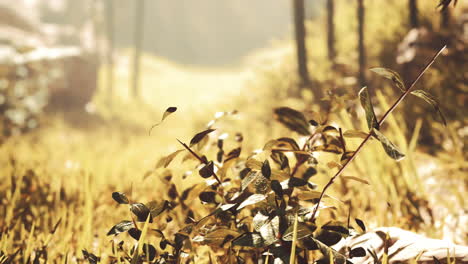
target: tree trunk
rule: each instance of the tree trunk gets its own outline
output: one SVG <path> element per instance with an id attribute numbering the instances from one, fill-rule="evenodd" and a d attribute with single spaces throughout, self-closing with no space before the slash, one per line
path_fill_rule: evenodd
<path id="1" fill-rule="evenodd" d="M 305 13 L 304 0 L 293 0 L 294 21 L 295 29 L 296 49 L 297 55 L 298 69 L 298 73 L 300 78 L 301 86 L 308 86 L 310 83 L 308 68 L 307 63 L 307 52 L 305 42 L 306 31 L 304 22 L 305 18 Z"/>
<path id="2" fill-rule="evenodd" d="M 335 64 L 336 51 L 335 46 L 335 33 L 334 16 L 335 8 L 334 3 L 335 5 L 334 0 L 327 0 L 327 41 L 328 59 L 332 62 L 330 63 Z"/>
<path id="3" fill-rule="evenodd" d="M 114 61 L 113 57 L 114 53 L 114 3 L 113 5 L 114 0 L 107 0 L 105 9 L 106 11 L 106 20 L 107 42 L 107 53 L 106 57 L 107 63 L 107 87 L 109 105 L 112 101 L 113 93 L 114 71 Z"/>
<path id="4" fill-rule="evenodd" d="M 417 0 L 409 0 L 409 21 L 411 28 L 415 28 L 419 27 L 418 9 L 417 4 Z"/>
<path id="5" fill-rule="evenodd" d="M 358 20 L 358 40 L 359 62 L 359 85 L 362 87 L 366 85 L 365 69 L 366 67 L 366 58 L 364 42 L 364 21 L 365 13 L 364 0 L 358 0 L 357 12 Z"/>
<path id="6" fill-rule="evenodd" d="M 441 13 L 441 18 L 440 25 L 442 29 L 447 29 L 450 25 L 451 15 L 451 11 L 449 6 L 448 6 L 444 8 L 440 11 Z"/>
<path id="7" fill-rule="evenodd" d="M 134 39 L 135 43 L 134 50 L 133 73 L 132 88 L 133 96 L 138 99 L 139 95 L 140 67 L 141 51 L 143 39 L 144 20 L 144 16 L 145 0 L 135 0 L 136 6 L 135 18 L 134 31 L 135 32 Z"/>

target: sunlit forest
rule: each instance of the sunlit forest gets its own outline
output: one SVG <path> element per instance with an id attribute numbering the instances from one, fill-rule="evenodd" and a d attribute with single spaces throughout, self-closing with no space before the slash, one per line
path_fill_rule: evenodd
<path id="1" fill-rule="evenodd" d="M 468 1 L 459 0 L 42 0 L 0 0 L 0 264 L 78 263 L 261 264 L 351 263 L 386 264 L 468 263 L 468 107 Z"/>

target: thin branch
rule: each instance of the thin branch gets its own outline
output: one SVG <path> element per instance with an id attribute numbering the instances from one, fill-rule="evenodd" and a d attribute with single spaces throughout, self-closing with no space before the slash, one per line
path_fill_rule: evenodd
<path id="1" fill-rule="evenodd" d="M 412 82 L 410 86 L 384 114 L 378 123 L 379 127 L 383 124 L 386 119 L 394 110 L 404 99 L 412 90 L 415 85 L 434 62 L 439 55 L 446 49 L 446 44 L 437 52 L 429 62 L 423 69 L 419 74 L 416 79 Z M 315 219 L 316 214 L 318 210 L 320 203 L 323 198 L 326 191 L 342 173 L 354 159 L 357 155 L 362 149 L 363 147 L 371 137 L 372 133 L 369 133 L 366 137 L 361 143 L 353 154 L 339 170 L 329 181 L 325 186 L 322 191 L 312 215 L 311 219 Z"/>
<path id="2" fill-rule="evenodd" d="M 177 139 L 178 142 L 186 149 L 196 158 L 202 163 L 206 165 L 209 163 L 207 161 L 203 159 L 197 154 L 188 146 L 184 143 Z M 222 184 L 219 178 L 213 170 L 213 176 L 217 181 L 220 185 Z"/>

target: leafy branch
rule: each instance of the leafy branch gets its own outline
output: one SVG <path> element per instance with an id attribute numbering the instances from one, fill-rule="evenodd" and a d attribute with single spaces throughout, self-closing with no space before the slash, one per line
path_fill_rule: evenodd
<path id="1" fill-rule="evenodd" d="M 376 135 L 375 131 L 384 123 L 386 119 L 406 97 L 407 95 L 411 93 L 415 85 L 435 61 L 438 56 L 445 50 L 446 46 L 443 46 L 433 57 L 426 65 L 414 81 L 413 81 L 408 89 L 402 89 L 404 91 L 392 106 L 387 110 L 379 121 L 374 125 L 375 119 L 369 118 L 370 116 L 375 117 L 372 109 L 366 109 L 366 114 L 368 121 L 370 131 L 355 151 L 332 178 L 329 181 L 324 187 L 320 195 L 311 217 L 311 219 L 315 219 L 320 203 L 324 196 L 326 192 L 329 188 L 334 182 L 343 172 L 354 159 L 371 137 Z M 396 83 L 399 88 L 401 88 L 401 78 L 393 74 L 390 78 Z M 380 74 L 388 78 L 390 77 L 383 74 Z M 431 102 L 431 105 L 435 106 Z"/>

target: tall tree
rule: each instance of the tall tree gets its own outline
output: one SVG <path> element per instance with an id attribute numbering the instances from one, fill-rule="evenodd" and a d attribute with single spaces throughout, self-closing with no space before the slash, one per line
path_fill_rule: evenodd
<path id="1" fill-rule="evenodd" d="M 134 33 L 135 31 L 134 40 L 134 53 L 133 70 L 132 91 L 135 98 L 139 97 L 140 65 L 141 57 L 141 53 L 143 38 L 144 22 L 144 18 L 145 0 L 136 0 L 135 3 L 136 5 L 135 12 Z"/>
<path id="2" fill-rule="evenodd" d="M 441 16 L 440 23 L 441 28 L 447 29 L 450 25 L 451 19 L 451 11 L 449 6 L 447 5 L 448 6 L 443 6 L 440 12 L 441 12 Z"/>
<path id="3" fill-rule="evenodd" d="M 114 6 L 113 4 L 114 0 L 107 0 L 105 10 L 106 8 L 106 20 L 107 46 L 108 44 L 106 57 L 107 65 L 107 84 L 108 100 L 110 104 L 112 101 L 113 92 L 114 72 L 114 61 L 113 57 L 114 53 Z"/>
<path id="4" fill-rule="evenodd" d="M 328 58 L 334 65 L 335 61 L 336 53 L 335 44 L 335 27 L 334 23 L 335 7 L 335 1 L 333 0 L 327 0 L 327 42 Z"/>
<path id="5" fill-rule="evenodd" d="M 417 4 L 417 0 L 410 0 L 408 1 L 409 7 L 409 21 L 411 28 L 415 28 L 419 27 L 419 14 Z"/>
<path id="6" fill-rule="evenodd" d="M 307 53 L 305 41 L 306 34 L 305 23 L 305 7 L 304 0 L 293 0 L 294 23 L 295 29 L 296 48 L 298 68 L 298 72 L 300 80 L 302 86 L 308 86 L 310 83 L 309 73 L 307 63 Z"/>
<path id="7" fill-rule="evenodd" d="M 364 29 L 365 23 L 364 25 L 365 13 L 364 0 L 357 0 L 358 4 L 357 6 L 358 28 L 358 42 L 359 64 L 359 84 L 361 87 L 366 85 L 366 79 L 365 75 L 366 61 L 365 47 L 364 42 L 365 42 L 364 35 Z"/>

